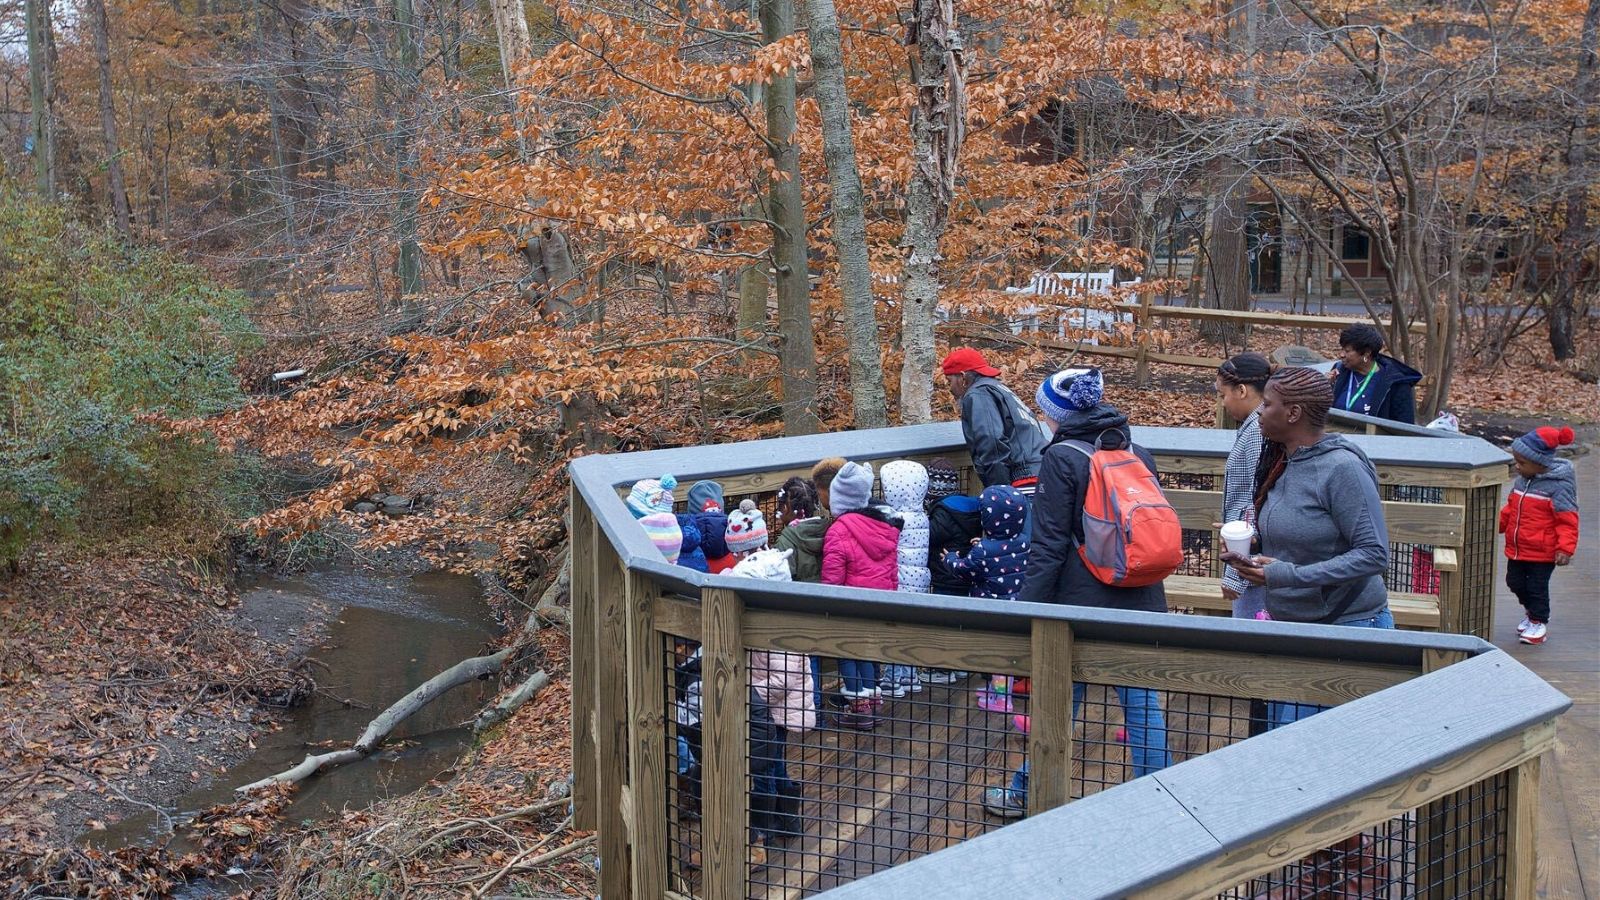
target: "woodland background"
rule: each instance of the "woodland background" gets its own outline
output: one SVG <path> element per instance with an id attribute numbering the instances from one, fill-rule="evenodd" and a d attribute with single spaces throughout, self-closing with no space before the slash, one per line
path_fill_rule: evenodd
<path id="1" fill-rule="evenodd" d="M 440 565 L 482 571 L 513 591 L 540 590 L 561 567 L 563 464 L 577 454 L 952 418 L 932 373 L 956 326 L 1004 339 L 1022 300 L 1003 291 L 1039 271 L 1115 270 L 1160 298 L 1248 310 L 1264 233 L 1278 235 L 1289 301 L 1311 303 L 1306 279 L 1342 278 L 1366 309 L 1394 320 L 1393 351 L 1427 373 L 1420 405 L 1484 416 L 1594 419 L 1600 347 L 1595 325 L 1600 205 L 1600 0 L 1472 0 L 1375 4 L 1334 0 L 1019 0 L 550 2 L 505 0 L 0 0 L 0 559 L 9 569 L 8 649 L 43 632 L 94 643 L 80 619 L 125 614 L 67 585 L 158 583 L 172 615 L 209 598 L 213 563 L 240 551 L 280 562 L 343 543 L 418 550 Z M 59 838 L 0 805 L 9 873 L 157 885 L 207 864 L 152 855 L 103 858 L 57 852 Z M 1140 423 L 1206 425 L 1213 417 L 1208 375 L 1156 366 L 1155 387 L 1138 392 L 1114 361 L 1107 393 Z M 52 758 L 118 751 L 133 729 L 90 747 L 44 725 L 12 729 L 0 798 L 17 802 Z M 1333 333 L 1122 328 L 1110 340 L 1217 355 L 1297 341 L 1330 351 Z M 559 697 L 486 753 L 557 768 L 564 753 Z M 287 885 L 322 864 L 353 865 L 362 852 L 338 834 L 285 843 Z M 1020 389 L 1065 362 L 1064 352 L 1002 340 L 991 351 Z M 9 709 L 28 709 L 54 662 L 10 652 L 0 674 Z M 414 515 L 391 517 L 356 505 L 379 491 L 407 497 Z M 1354 278 L 1338 245 L 1355 237 L 1382 275 Z M 463 809 L 496 798 L 470 785 L 456 792 Z M 493 871 L 493 841 L 460 851 Z"/>

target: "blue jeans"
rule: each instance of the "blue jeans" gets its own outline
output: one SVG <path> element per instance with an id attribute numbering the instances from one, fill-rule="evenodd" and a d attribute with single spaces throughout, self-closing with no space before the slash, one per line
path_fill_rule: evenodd
<path id="1" fill-rule="evenodd" d="M 1167 738 L 1163 714 L 1158 701 L 1157 692 L 1153 690 L 1118 686 L 1114 689 L 1124 713 L 1125 726 L 1134 776 L 1141 777 L 1171 765 L 1171 755 L 1167 747 Z M 1025 804 L 1028 787 L 1029 765 L 1025 759 L 1022 767 L 1012 775 L 1011 789 Z M 1073 718 L 1077 719 L 1079 707 L 1085 695 L 1086 685 L 1080 683 L 1073 686 Z"/>
<path id="2" fill-rule="evenodd" d="M 914 670 L 912 666 L 895 664 L 885 664 L 880 675 L 884 682 L 890 684 L 911 684 L 914 678 Z"/>
<path id="3" fill-rule="evenodd" d="M 1325 711 L 1328 707 L 1318 705 L 1276 701 L 1268 702 L 1268 730 L 1274 729 Z M 1369 618 L 1342 623 L 1340 627 L 1348 627 L 1391 630 L 1395 627 L 1392 613 L 1386 608 L 1378 614 Z"/>
<path id="4" fill-rule="evenodd" d="M 859 694 L 866 690 L 876 688 L 878 683 L 877 674 L 877 663 L 868 661 L 839 659 L 838 666 L 844 689 L 849 692 Z"/>
<path id="5" fill-rule="evenodd" d="M 818 716 L 822 716 L 824 709 L 822 695 L 820 671 L 820 658 L 812 655 L 808 659 L 812 677 L 814 708 Z"/>

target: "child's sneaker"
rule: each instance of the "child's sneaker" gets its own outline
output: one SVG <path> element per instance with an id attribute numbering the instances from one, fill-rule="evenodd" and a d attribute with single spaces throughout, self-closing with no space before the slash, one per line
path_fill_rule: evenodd
<path id="1" fill-rule="evenodd" d="M 1031 721 L 1029 716 L 1022 714 L 1018 714 L 1012 717 L 1012 725 L 1020 732 L 1025 735 L 1030 734 L 1031 728 Z"/>
<path id="2" fill-rule="evenodd" d="M 1533 624 L 1530 619 L 1525 616 L 1517 626 L 1516 630 L 1519 635 L 1523 634 L 1528 631 Z"/>
<path id="3" fill-rule="evenodd" d="M 844 727 L 864 731 L 876 729 L 877 721 L 873 713 L 873 708 L 870 700 L 862 699 L 852 703 L 849 711 L 840 717 L 840 724 Z"/>
<path id="4" fill-rule="evenodd" d="M 953 683 L 956 679 L 956 673 L 950 670 L 936 669 L 927 669 L 923 671 L 923 679 L 926 683 L 943 685 Z"/>
<path id="5" fill-rule="evenodd" d="M 991 814 L 1003 818 L 1022 818 L 1025 814 L 1025 804 L 1022 797 L 1015 791 L 1008 788 L 989 788 L 985 790 L 983 805 L 985 810 Z"/>
<path id="6" fill-rule="evenodd" d="M 1519 639 L 1521 643 L 1535 645 L 1546 642 L 1547 636 L 1547 627 L 1545 623 L 1537 622 L 1531 622 L 1529 628 L 1520 635 Z"/>
<path id="7" fill-rule="evenodd" d="M 977 705 L 985 711 L 1009 714 L 1013 712 L 1011 699 L 1008 695 L 995 692 L 987 687 L 977 692 Z"/>
<path id="8" fill-rule="evenodd" d="M 896 688 L 902 692 L 895 695 L 899 697 L 920 692 L 924 689 L 920 677 L 914 671 L 903 675 L 897 683 Z"/>

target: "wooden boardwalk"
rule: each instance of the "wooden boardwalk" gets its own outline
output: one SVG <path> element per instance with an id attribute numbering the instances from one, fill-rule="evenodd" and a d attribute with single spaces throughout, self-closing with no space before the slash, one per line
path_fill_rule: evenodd
<path id="1" fill-rule="evenodd" d="M 1539 897 L 1600 900 L 1600 761 L 1600 450 L 1593 450 L 1576 461 L 1582 520 L 1579 553 L 1571 565 L 1557 569 L 1552 582 L 1552 617 L 1549 641 L 1539 647 L 1519 644 L 1515 630 L 1523 610 L 1502 582 L 1498 587 L 1492 641 L 1574 700 L 1574 707 L 1558 721 L 1557 748 L 1543 759 L 1541 775 L 1541 813 L 1538 837 Z"/>
<path id="2" fill-rule="evenodd" d="M 805 734 L 788 752 L 790 776 L 802 786 L 804 835 L 767 846 L 764 862 L 750 866 L 749 896 L 758 900 L 797 900 L 1001 827 L 1008 821 L 985 813 L 982 803 L 985 788 L 1006 785 L 1023 758 L 1025 741 L 1011 715 L 983 711 L 974 700 L 983 679 L 977 676 L 950 687 L 932 685 L 905 700 L 885 702 L 877 729 L 867 732 L 828 727 Z M 1081 708 L 1074 746 L 1073 798 L 1093 793 L 1132 778 L 1125 741 L 1119 738 L 1121 711 L 1113 691 L 1090 685 Z M 1174 763 L 1245 738 L 1248 727 L 1248 701 L 1169 693 L 1162 701 Z M 671 828 L 674 889 L 693 896 L 698 889 L 698 821 L 680 816 Z M 1026 698 L 1018 698 L 1014 713 L 1026 713 Z"/>

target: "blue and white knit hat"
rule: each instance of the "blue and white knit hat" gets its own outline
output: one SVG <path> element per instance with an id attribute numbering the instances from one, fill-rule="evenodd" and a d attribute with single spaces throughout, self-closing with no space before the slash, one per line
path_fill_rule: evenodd
<path id="1" fill-rule="evenodd" d="M 1047 417 L 1058 423 L 1064 421 L 1070 412 L 1087 410 L 1099 405 L 1102 400 L 1104 383 L 1101 371 L 1097 368 L 1073 368 L 1056 372 L 1042 381 L 1035 395 L 1036 404 Z"/>
<path id="2" fill-rule="evenodd" d="M 635 517 L 640 519 L 653 513 L 672 513 L 674 502 L 673 491 L 677 485 L 676 477 L 667 473 L 659 479 L 642 479 L 633 485 L 625 502 L 630 511 Z"/>

